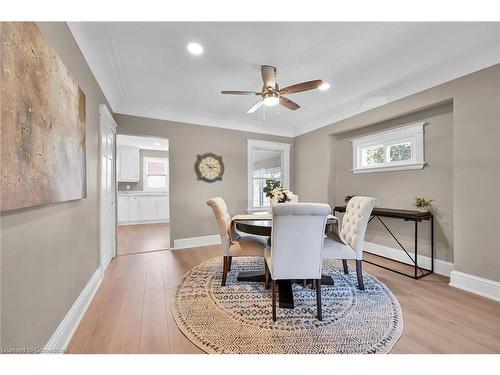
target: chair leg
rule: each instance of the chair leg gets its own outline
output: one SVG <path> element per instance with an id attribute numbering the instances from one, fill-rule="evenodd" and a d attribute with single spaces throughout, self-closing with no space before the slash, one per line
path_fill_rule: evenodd
<path id="1" fill-rule="evenodd" d="M 221 285 L 224 286 L 226 285 L 226 282 L 228 270 L 228 258 L 229 257 L 225 256 L 223 258 L 223 270 L 222 281 Z"/>
<path id="2" fill-rule="evenodd" d="M 228 263 L 227 272 L 230 272 L 231 270 L 232 260 L 232 256 L 228 256 Z"/>
<path id="3" fill-rule="evenodd" d="M 266 261 L 264 259 L 265 271 L 265 289 L 269 289 L 270 279 L 270 272 Z"/>
<path id="4" fill-rule="evenodd" d="M 272 317 L 273 321 L 276 321 L 276 280 L 272 280 Z"/>
<path id="5" fill-rule="evenodd" d="M 316 292 L 317 306 L 317 310 L 318 320 L 322 321 L 322 315 L 321 296 L 321 279 L 317 279 L 319 280 L 316 280 Z"/>
<path id="6" fill-rule="evenodd" d="M 344 274 L 348 274 L 349 273 L 348 268 L 348 264 L 346 259 L 342 259 L 343 269 Z"/>
<path id="7" fill-rule="evenodd" d="M 362 269 L 362 260 L 356 260 L 356 271 L 358 283 L 358 287 L 360 290 L 364 290 L 365 289 L 364 285 Z"/>

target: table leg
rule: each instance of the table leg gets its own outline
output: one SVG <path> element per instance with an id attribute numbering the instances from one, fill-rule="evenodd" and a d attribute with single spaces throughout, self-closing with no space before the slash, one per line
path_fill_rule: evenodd
<path id="1" fill-rule="evenodd" d="M 414 267 L 414 278 L 417 279 L 418 261 L 418 248 L 417 250 L 418 242 L 418 222 L 419 221 L 415 220 L 415 225 L 414 236 L 415 234 L 414 243 L 415 256 Z"/>
<path id="2" fill-rule="evenodd" d="M 434 215 L 432 215 L 430 220 L 431 226 L 431 272 L 434 272 Z"/>

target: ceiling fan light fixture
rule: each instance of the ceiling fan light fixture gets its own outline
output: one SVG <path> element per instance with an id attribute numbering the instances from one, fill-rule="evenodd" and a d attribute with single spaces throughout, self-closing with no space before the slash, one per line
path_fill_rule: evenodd
<path id="1" fill-rule="evenodd" d="M 201 55 L 203 52 L 203 47 L 198 43 L 192 42 L 187 45 L 187 49 L 191 54 L 196 55 Z"/>
<path id="2" fill-rule="evenodd" d="M 319 90 L 324 91 L 328 90 L 330 88 L 330 84 L 326 82 L 322 83 L 318 88 Z"/>
<path id="3" fill-rule="evenodd" d="M 279 99 L 278 94 L 274 93 L 268 93 L 264 94 L 263 103 L 266 106 L 275 106 L 279 103 Z"/>

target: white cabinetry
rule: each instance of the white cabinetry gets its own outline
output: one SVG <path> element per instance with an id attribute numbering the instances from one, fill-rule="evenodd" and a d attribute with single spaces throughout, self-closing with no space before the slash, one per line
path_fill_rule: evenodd
<path id="1" fill-rule="evenodd" d="M 168 221 L 169 219 L 169 201 L 168 197 L 164 197 L 157 200 L 158 207 L 157 210 L 157 215 L 158 220 L 163 220 Z"/>
<path id="2" fill-rule="evenodd" d="M 123 222 L 128 221 L 129 215 L 129 198 L 127 197 L 123 197 L 119 196 L 118 199 L 118 222 Z"/>
<path id="3" fill-rule="evenodd" d="M 142 194 L 127 193 L 119 196 L 118 199 L 118 220 L 119 224 L 129 224 L 163 222 L 169 222 L 169 199 L 168 195 Z"/>
<path id="4" fill-rule="evenodd" d="M 133 196 L 133 197 L 128 198 L 129 200 L 129 216 L 126 222 L 137 222 L 142 221 L 142 217 L 141 202 L 140 197 Z"/>
<path id="5" fill-rule="evenodd" d="M 118 182 L 135 182 L 139 181 L 139 149 L 140 148 L 126 145 L 118 145 L 117 152 L 117 176 Z"/>

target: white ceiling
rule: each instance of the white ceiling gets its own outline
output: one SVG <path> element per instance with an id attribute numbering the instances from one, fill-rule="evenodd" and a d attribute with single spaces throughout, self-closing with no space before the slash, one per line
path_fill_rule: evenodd
<path id="1" fill-rule="evenodd" d="M 164 151 L 168 151 L 168 139 L 151 137 L 137 136 L 121 135 L 117 135 L 117 143 L 121 145 L 125 145 L 138 147 L 139 149 L 154 150 Z"/>
<path id="2" fill-rule="evenodd" d="M 106 96 L 114 112 L 184 122 L 280 135 L 295 136 L 339 120 L 500 62 L 500 23 L 285 23 L 275 22 L 271 23 L 131 22 L 70 22 L 69 27 Z M 245 114 L 259 97 L 221 95 L 220 90 L 261 90 L 260 64 L 269 64 L 278 67 L 278 81 L 281 87 L 314 79 L 323 79 L 331 84 L 330 90 L 323 92 L 317 90 L 290 95 L 301 107 L 295 112 L 282 107 L 279 115 L 274 114 L 276 107 L 268 110 L 264 121 L 260 110 L 252 114 Z M 202 44 L 205 51 L 202 56 L 192 56 L 186 50 L 186 44 L 192 41 Z"/>

